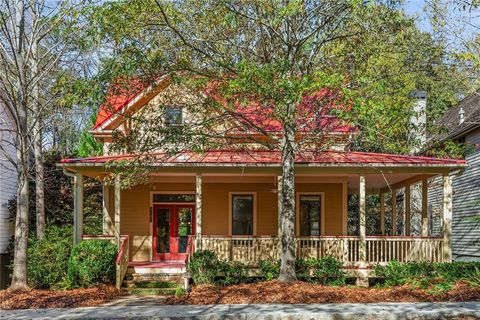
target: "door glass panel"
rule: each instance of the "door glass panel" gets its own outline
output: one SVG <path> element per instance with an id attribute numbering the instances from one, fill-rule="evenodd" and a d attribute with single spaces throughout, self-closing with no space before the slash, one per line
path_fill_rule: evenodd
<path id="1" fill-rule="evenodd" d="M 303 194 L 300 198 L 300 220 L 301 224 L 300 229 L 301 236 L 320 236 L 320 219 L 321 203 L 320 196 L 303 196 Z"/>
<path id="2" fill-rule="evenodd" d="M 188 241 L 188 236 L 192 234 L 192 208 L 178 208 L 178 231 L 177 229 L 178 237 L 178 253 L 186 253 L 187 249 Z"/>
<path id="3" fill-rule="evenodd" d="M 158 208 L 157 213 L 156 230 L 157 238 L 156 253 L 170 253 L 170 208 Z"/>

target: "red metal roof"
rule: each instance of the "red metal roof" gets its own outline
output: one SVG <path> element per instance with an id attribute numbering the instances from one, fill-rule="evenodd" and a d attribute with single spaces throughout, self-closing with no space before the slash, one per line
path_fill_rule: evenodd
<path id="1" fill-rule="evenodd" d="M 421 166 L 425 165 L 432 166 L 462 166 L 466 165 L 466 161 L 462 159 L 450 159 L 416 156 L 363 152 L 321 151 L 304 151 L 297 154 L 295 162 L 299 164 L 333 165 L 346 166 L 361 166 L 368 165 L 391 166 Z M 231 151 L 213 150 L 202 153 L 198 153 L 187 151 L 172 156 L 165 153 L 157 153 L 149 154 L 148 157 L 153 157 L 154 162 L 159 164 L 200 165 L 224 165 L 228 164 L 233 165 L 277 165 L 281 164 L 281 155 L 280 151 L 267 151 L 253 150 Z M 104 156 L 85 158 L 63 159 L 60 163 L 69 164 L 101 164 L 114 161 L 129 161 L 141 155 L 128 155 Z"/>
<path id="2" fill-rule="evenodd" d="M 332 114 L 332 110 L 346 108 L 339 99 L 335 97 L 331 90 L 325 88 L 304 97 L 298 107 L 298 117 L 297 124 L 300 131 L 304 132 L 321 129 L 322 131 L 332 133 L 353 133 L 358 131 L 358 129 L 340 120 L 339 118 Z M 123 109 L 127 105 L 147 88 L 152 83 L 149 81 L 144 81 L 140 79 L 132 79 L 127 82 L 120 80 L 109 88 L 105 101 L 100 107 L 94 124 L 93 129 L 97 129 L 108 120 L 115 115 L 120 113 Z M 253 102 L 246 105 L 238 104 L 237 110 L 233 111 L 239 115 L 238 119 L 240 123 L 244 122 L 246 128 L 256 128 L 268 132 L 278 132 L 282 131 L 281 123 L 273 118 L 274 105 L 266 106 Z M 219 103 L 227 103 L 219 93 L 211 87 L 205 90 L 204 92 Z M 242 133 L 245 134 L 260 133 L 259 132 L 245 131 L 245 128 L 235 128 L 229 133 L 234 134 Z"/>

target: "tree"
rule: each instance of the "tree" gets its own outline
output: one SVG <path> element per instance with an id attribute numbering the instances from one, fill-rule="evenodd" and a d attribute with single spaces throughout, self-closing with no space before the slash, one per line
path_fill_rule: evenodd
<path id="1" fill-rule="evenodd" d="M 43 237 L 45 222 L 42 135 L 45 131 L 45 119 L 54 104 L 55 96 L 52 89 L 56 76 L 64 65 L 69 65 L 76 56 L 68 41 L 73 35 L 68 36 L 76 22 L 75 17 L 70 10 L 73 5 L 70 1 L 61 1 L 51 4 L 46 1 L 22 0 L 5 0 L 0 3 L 0 102 L 4 106 L 8 119 L 12 121 L 12 126 L 2 130 L 12 139 L 0 143 L 0 150 L 17 170 L 17 198 L 15 226 L 14 255 L 12 289 L 23 289 L 27 288 L 26 277 L 27 247 L 29 228 L 28 218 L 29 206 L 29 176 L 30 156 L 34 154 L 36 167 L 36 186 L 37 234 L 39 238 Z M 5 146 L 10 146 L 14 148 L 16 155 L 12 156 Z"/>

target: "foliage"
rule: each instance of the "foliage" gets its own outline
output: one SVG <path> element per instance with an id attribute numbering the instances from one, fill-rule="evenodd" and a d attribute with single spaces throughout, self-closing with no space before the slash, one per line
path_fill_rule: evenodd
<path id="1" fill-rule="evenodd" d="M 260 273 L 260 276 L 263 280 L 270 281 L 274 279 L 278 278 L 280 269 L 280 263 L 279 261 L 269 260 L 260 260 L 258 264 L 259 269 Z"/>
<path id="2" fill-rule="evenodd" d="M 67 281 L 68 286 L 75 287 L 90 287 L 104 283 L 113 283 L 115 276 L 115 260 L 117 253 L 117 248 L 113 243 L 103 240 L 90 240 L 86 241 L 83 241 L 73 248 L 68 262 Z"/>
<path id="3" fill-rule="evenodd" d="M 384 280 L 383 286 L 394 286 L 411 285 L 417 287 L 426 288 L 431 287 L 434 292 L 442 292 L 452 287 L 453 283 L 460 281 L 470 281 L 474 284 L 478 279 L 480 263 L 476 262 L 461 262 L 443 263 L 421 262 L 413 262 L 401 263 L 397 261 L 391 261 L 385 266 L 376 266 L 374 271 L 376 276 Z"/>
<path id="4" fill-rule="evenodd" d="M 68 261 L 68 257 L 72 249 L 71 237 L 72 233 L 72 227 L 61 227 L 53 226 L 47 228 L 44 240 L 38 240 L 33 237 L 29 239 L 27 271 L 28 283 L 32 288 L 51 289 L 57 289 L 61 287 L 67 273 Z"/>
<path id="5" fill-rule="evenodd" d="M 319 283 L 325 285 L 341 285 L 345 284 L 346 275 L 342 268 L 343 267 L 343 263 L 330 256 L 326 256 L 319 259 L 297 259 L 296 264 L 296 270 L 298 277 L 307 281 Z"/>
<path id="6" fill-rule="evenodd" d="M 207 250 L 201 250 L 194 252 L 187 266 L 187 268 L 190 273 L 195 284 L 213 284 L 216 276 L 220 273 L 221 265 L 215 252 Z"/>
<path id="7" fill-rule="evenodd" d="M 215 281 L 215 283 L 224 286 L 233 285 L 247 282 L 248 278 L 248 266 L 240 262 L 231 262 L 221 261 L 220 264 L 220 273 L 221 277 Z"/>
<path id="8" fill-rule="evenodd" d="M 248 273 L 248 269 L 246 265 L 239 262 L 228 262 L 219 260 L 215 252 L 207 250 L 199 250 L 194 253 L 188 264 L 187 268 L 190 273 L 195 284 L 216 284 L 226 286 L 247 282 Z"/>
<path id="9" fill-rule="evenodd" d="M 480 267 L 475 267 L 475 271 L 470 274 L 466 276 L 464 280 L 471 286 L 474 287 L 480 287 Z"/>

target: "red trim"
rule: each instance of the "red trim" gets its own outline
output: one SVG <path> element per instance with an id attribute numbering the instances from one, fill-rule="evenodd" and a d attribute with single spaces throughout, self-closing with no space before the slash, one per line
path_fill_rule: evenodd
<path id="1" fill-rule="evenodd" d="M 117 265 L 121 263 L 121 259 L 123 254 L 125 250 L 126 244 L 128 242 L 129 236 L 127 235 L 125 235 L 123 240 L 122 241 L 120 248 L 120 249 L 116 258 L 116 263 Z"/>

